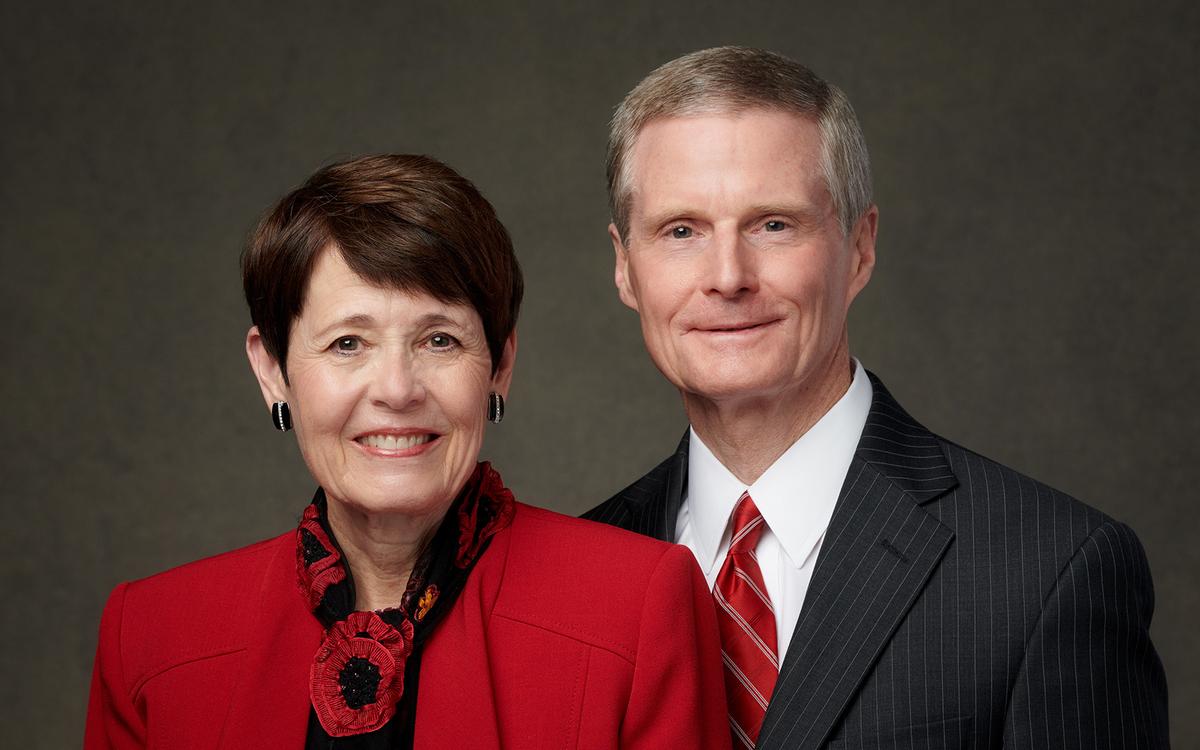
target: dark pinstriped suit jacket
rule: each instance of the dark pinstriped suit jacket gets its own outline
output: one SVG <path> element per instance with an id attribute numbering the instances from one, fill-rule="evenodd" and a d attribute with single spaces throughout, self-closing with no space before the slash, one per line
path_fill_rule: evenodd
<path id="1" fill-rule="evenodd" d="M 901 408 L 873 374 L 874 397 L 868 420 L 841 492 L 759 737 L 759 749 L 848 748 L 1168 748 L 1166 683 L 1162 666 L 1148 636 L 1153 604 L 1151 577 L 1142 547 L 1130 528 L 1071 498 L 930 433 Z M 585 517 L 674 541 L 676 517 L 687 486 L 687 436 L 673 456 Z"/>

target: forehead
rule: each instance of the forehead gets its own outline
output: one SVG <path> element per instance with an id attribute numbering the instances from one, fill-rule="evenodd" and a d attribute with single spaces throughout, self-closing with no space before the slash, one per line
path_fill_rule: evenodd
<path id="1" fill-rule="evenodd" d="M 701 114 L 660 118 L 650 121 L 640 131 L 628 158 L 628 182 L 636 214 L 639 204 L 721 197 L 773 201 L 820 201 L 825 191 L 821 130 L 815 121 L 789 111 L 760 108 L 728 113 Z"/>
<path id="2" fill-rule="evenodd" d="M 345 261 L 340 252 L 331 247 L 324 250 L 316 260 L 308 282 L 301 311 L 296 321 L 317 325 L 354 316 L 367 317 L 382 322 L 407 317 L 413 318 L 435 314 L 453 319 L 460 319 L 465 323 L 478 318 L 474 309 L 468 305 L 443 301 L 421 289 L 400 289 L 379 285 L 357 274 Z"/>

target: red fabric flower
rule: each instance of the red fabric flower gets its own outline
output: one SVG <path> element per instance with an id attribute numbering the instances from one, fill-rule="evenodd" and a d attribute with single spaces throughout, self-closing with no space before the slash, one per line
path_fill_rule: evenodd
<path id="1" fill-rule="evenodd" d="M 308 505 L 305 510 L 300 524 L 297 530 L 297 567 L 301 588 L 308 602 L 310 609 L 315 609 L 320 603 L 328 587 L 345 579 L 345 568 L 339 564 L 341 556 L 336 547 L 331 541 L 319 522 L 319 511 L 315 505 Z"/>
<path id="2" fill-rule="evenodd" d="M 341 737 L 374 731 L 385 725 L 392 717 L 403 691 L 405 664 L 413 646 L 413 625 L 405 618 L 397 629 L 385 622 L 374 612 L 353 612 L 344 620 L 331 627 L 315 658 L 310 675 L 310 691 L 312 704 L 322 727 L 330 737 Z"/>
<path id="3" fill-rule="evenodd" d="M 461 568 L 467 567 L 475 558 L 486 540 L 509 524 L 514 514 L 514 497 L 499 475 L 488 462 L 480 462 L 464 488 L 463 499 L 458 511 L 459 537 L 456 565 Z"/>

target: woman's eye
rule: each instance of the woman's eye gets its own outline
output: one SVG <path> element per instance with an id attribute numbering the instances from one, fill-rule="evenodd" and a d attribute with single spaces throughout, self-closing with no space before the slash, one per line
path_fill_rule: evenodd
<path id="1" fill-rule="evenodd" d="M 356 337 L 352 336 L 346 336 L 338 339 L 333 343 L 332 348 L 339 353 L 351 353 L 356 351 L 360 348 L 361 344 L 360 340 Z"/>
<path id="2" fill-rule="evenodd" d="M 784 222 L 777 220 L 769 220 L 764 225 L 764 229 L 769 232 L 776 232 L 783 231 L 787 226 Z"/>
<path id="3" fill-rule="evenodd" d="M 439 332 L 430 336 L 428 340 L 430 346 L 435 349 L 447 349 L 452 347 L 458 343 L 456 339 L 451 335 Z"/>
<path id="4" fill-rule="evenodd" d="M 692 237 L 692 229 L 689 227 L 680 225 L 682 226 L 677 226 L 671 229 L 670 233 L 672 238 L 677 239 L 686 239 Z"/>

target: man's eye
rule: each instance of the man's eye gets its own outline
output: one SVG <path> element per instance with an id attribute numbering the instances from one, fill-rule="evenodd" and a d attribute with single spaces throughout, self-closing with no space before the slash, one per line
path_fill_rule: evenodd
<path id="1" fill-rule="evenodd" d="M 690 238 L 693 234 L 691 228 L 683 225 L 672 228 L 671 233 L 672 238 L 679 239 L 683 239 Z"/>
<path id="2" fill-rule="evenodd" d="M 430 346 L 435 349 L 445 349 L 450 348 L 458 343 L 454 337 L 448 334 L 438 332 L 429 337 L 428 341 Z"/>
<path id="3" fill-rule="evenodd" d="M 787 226 L 784 222 L 777 220 L 769 220 L 764 225 L 764 229 L 769 232 L 776 232 L 783 231 Z"/>
<path id="4" fill-rule="evenodd" d="M 360 348 L 361 344 L 360 340 L 354 336 L 348 336 L 339 338 L 335 341 L 332 348 L 341 353 L 348 353 L 356 351 Z"/>

